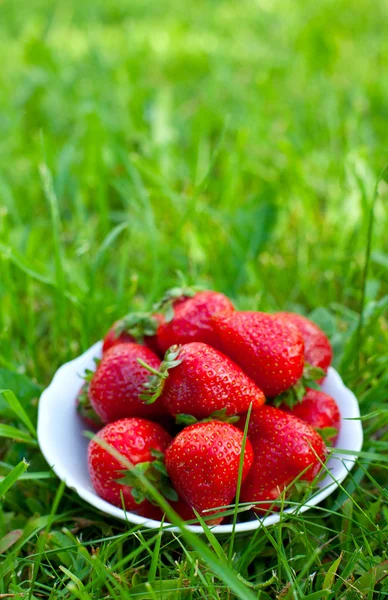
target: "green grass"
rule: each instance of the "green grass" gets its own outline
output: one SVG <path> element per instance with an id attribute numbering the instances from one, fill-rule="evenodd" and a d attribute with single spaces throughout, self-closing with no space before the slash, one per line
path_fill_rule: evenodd
<path id="1" fill-rule="evenodd" d="M 387 3 L 378 1 L 323 0 L 301 3 L 284 0 L 177 3 L 172 0 L 133 2 L 90 0 L 64 2 L 5 0 L 0 6 L 0 388 L 14 391 L 0 399 L 0 593 L 26 598 L 179 600 L 192 598 L 369 599 L 388 596 L 387 557 L 388 343 L 387 183 L 381 181 L 375 196 L 375 184 L 387 161 Z M 230 540 L 164 535 L 134 528 L 100 514 L 58 483 L 40 454 L 35 441 L 37 398 L 59 365 L 81 353 L 102 335 L 112 321 L 129 310 L 148 308 L 166 288 L 176 283 L 180 272 L 190 281 L 228 293 L 239 308 L 296 310 L 311 315 L 330 335 L 335 351 L 335 365 L 359 398 L 365 433 L 364 453 L 341 489 L 319 507 L 301 516 L 288 516 L 279 525 L 248 536 L 235 536 L 231 553 Z"/>

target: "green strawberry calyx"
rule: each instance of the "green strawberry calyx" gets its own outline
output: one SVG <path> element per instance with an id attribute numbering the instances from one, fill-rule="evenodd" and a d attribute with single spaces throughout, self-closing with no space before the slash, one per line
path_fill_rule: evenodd
<path id="1" fill-rule="evenodd" d="M 338 434 L 338 429 L 334 427 L 328 427 L 320 428 L 314 427 L 315 431 L 320 435 L 325 443 L 326 446 L 329 447 L 333 446 L 333 438 L 335 438 Z"/>
<path id="2" fill-rule="evenodd" d="M 163 314 L 164 318 L 167 323 L 172 321 L 174 317 L 174 304 L 176 300 L 181 299 L 194 297 L 196 293 L 204 289 L 199 286 L 187 286 L 183 285 L 183 286 L 171 288 L 171 289 L 165 292 L 160 301 L 155 304 L 153 308 L 154 311 Z"/>
<path id="3" fill-rule="evenodd" d="M 103 424 L 100 418 L 94 410 L 91 404 L 89 396 L 89 381 L 85 381 L 85 382 L 77 399 L 77 411 L 82 417 L 87 419 L 92 422 L 98 427 L 102 426 Z"/>
<path id="4" fill-rule="evenodd" d="M 302 401 L 306 394 L 308 389 L 312 389 L 321 390 L 320 386 L 317 381 L 323 378 L 326 374 L 321 368 L 305 363 L 302 377 L 292 386 L 286 391 L 272 399 L 273 406 L 278 407 L 285 405 L 291 409 Z"/>
<path id="5" fill-rule="evenodd" d="M 181 413 L 176 415 L 175 420 L 176 424 L 185 425 L 185 426 L 201 422 L 207 422 L 216 420 L 221 421 L 227 423 L 233 424 L 239 421 L 240 417 L 239 415 L 227 415 L 227 409 L 223 408 L 212 413 L 207 417 L 203 419 L 198 419 L 192 415 Z"/>
<path id="6" fill-rule="evenodd" d="M 145 337 L 150 337 L 155 335 L 158 327 L 158 322 L 151 312 L 131 312 L 126 315 L 114 325 L 114 331 L 117 338 L 123 333 L 127 333 L 133 337 L 137 343 L 142 344 Z"/>
<path id="7" fill-rule="evenodd" d="M 321 388 L 317 381 L 320 380 L 326 376 L 325 371 L 319 367 L 314 366 L 308 363 L 305 363 L 302 378 L 301 378 L 305 388 L 320 390 Z"/>
<path id="8" fill-rule="evenodd" d="M 181 346 L 175 345 L 168 349 L 160 366 L 159 370 L 155 369 L 142 360 L 138 358 L 137 361 L 140 365 L 148 370 L 151 374 L 148 380 L 143 387 L 143 391 L 140 395 L 140 399 L 146 404 L 152 404 L 161 396 L 167 379 L 169 375 L 169 370 L 179 365 L 182 361 L 179 357 Z"/>
<path id="9" fill-rule="evenodd" d="M 123 476 L 116 480 L 117 483 L 131 487 L 131 494 L 138 505 L 145 500 L 150 501 L 153 505 L 155 503 L 152 497 L 148 493 L 145 486 L 140 482 L 139 474 L 147 478 L 148 481 L 153 484 L 164 497 L 173 502 L 178 500 L 178 495 L 172 485 L 167 472 L 164 460 L 164 454 L 158 450 L 152 449 L 149 451 L 155 460 L 138 463 L 131 469 L 120 471 Z"/>
<path id="10" fill-rule="evenodd" d="M 88 391 L 89 385 L 92 380 L 95 373 L 93 370 L 86 368 L 83 375 L 81 376 L 82 378 L 85 382 L 85 389 L 87 393 Z M 97 357 L 94 357 L 93 360 L 97 368 L 101 360 L 101 359 Z"/>

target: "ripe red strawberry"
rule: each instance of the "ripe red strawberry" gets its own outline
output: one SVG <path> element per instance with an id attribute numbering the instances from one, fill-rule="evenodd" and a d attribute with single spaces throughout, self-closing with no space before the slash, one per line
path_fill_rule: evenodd
<path id="1" fill-rule="evenodd" d="M 210 513 L 203 513 L 208 509 L 213 509 L 230 504 L 235 496 L 237 488 L 239 464 L 242 445 L 243 435 L 241 431 L 231 424 L 218 421 L 196 423 L 185 428 L 179 433 L 168 448 L 165 457 L 167 471 L 178 494 L 191 506 L 204 516 Z M 246 478 L 253 461 L 253 454 L 251 444 L 247 438 L 245 447 L 242 480 Z M 212 524 L 221 522 L 222 517 L 213 520 Z"/>
<path id="2" fill-rule="evenodd" d="M 105 424 L 126 417 L 142 417 L 154 419 L 166 414 L 162 399 L 158 399 L 153 405 L 147 405 L 140 398 L 144 385 L 149 377 L 149 372 L 137 362 L 139 358 L 155 369 L 159 368 L 161 361 L 149 348 L 131 343 L 116 345 L 106 352 L 103 356 L 90 383 L 89 395 L 92 406 Z"/>
<path id="3" fill-rule="evenodd" d="M 92 407 L 89 397 L 89 381 L 85 381 L 80 390 L 77 396 L 76 401 L 76 408 L 78 413 L 82 419 L 85 425 L 90 429 L 96 431 L 101 428 L 103 424 L 100 418 L 96 413 Z"/>
<path id="4" fill-rule="evenodd" d="M 150 393 L 157 390 L 152 399 L 156 397 L 161 393 L 166 409 L 175 417 L 180 414 L 191 415 L 198 419 L 203 419 L 221 410 L 227 415 L 235 415 L 247 412 L 251 403 L 253 408 L 259 408 L 265 401 L 264 394 L 242 370 L 242 369 L 226 356 L 212 347 L 200 342 L 193 342 L 179 347 L 174 346 L 167 352 L 158 376 L 152 378 Z M 152 388 L 154 382 L 157 388 Z"/>
<path id="5" fill-rule="evenodd" d="M 313 322 L 305 317 L 295 313 L 279 312 L 277 315 L 282 317 L 297 327 L 304 341 L 304 353 L 305 361 L 311 365 L 321 368 L 326 373 L 332 361 L 332 349 L 329 340 L 323 331 Z"/>
<path id="6" fill-rule="evenodd" d="M 230 300 L 224 294 L 211 291 L 195 292 L 187 288 L 175 288 L 166 294 L 160 305 L 164 312 L 164 321 L 158 326 L 157 335 L 159 347 L 164 352 L 173 345 L 180 344 L 186 344 L 190 342 L 202 342 L 219 349 L 219 341 L 214 329 L 212 315 L 222 311 L 231 312 L 235 310 Z"/>
<path id="7" fill-rule="evenodd" d="M 236 311 L 229 314 L 220 314 L 213 317 L 214 324 L 222 345 L 222 351 L 233 359 L 257 385 L 264 393 L 266 397 L 274 397 L 293 386 L 302 375 L 304 363 L 303 349 L 304 351 L 303 339 L 295 326 L 286 322 L 281 318 L 261 312 L 244 312 Z"/>
<path id="8" fill-rule="evenodd" d="M 309 389 L 301 402 L 294 405 L 291 409 L 285 404 L 281 404 L 279 408 L 297 417 L 307 423 L 315 429 L 324 430 L 328 433 L 327 439 L 333 444 L 336 440 L 340 430 L 341 418 L 338 406 L 334 398 L 321 391 Z M 337 433 L 329 431 L 335 429 Z M 318 431 L 323 435 L 325 432 Z"/>
<path id="9" fill-rule="evenodd" d="M 98 437 L 111 446 L 155 484 L 160 486 L 162 490 L 167 479 L 156 466 L 160 467 L 159 455 L 165 452 L 172 439 L 170 435 L 158 424 L 141 418 L 130 418 L 116 421 L 107 425 L 98 433 Z M 125 508 L 130 511 L 134 511 L 148 518 L 159 519 L 162 513 L 159 508 L 151 504 L 147 498 L 147 494 L 132 471 L 122 464 L 105 449 L 92 439 L 88 449 L 88 465 L 92 483 L 98 495 L 108 502 L 122 508 L 121 492 L 123 496 Z M 118 482 L 121 478 L 123 483 Z"/>
<path id="10" fill-rule="evenodd" d="M 150 348 L 156 354 L 160 353 L 157 341 L 156 333 L 158 325 L 163 318 L 160 314 L 151 315 L 148 313 L 138 313 L 134 312 L 127 315 L 113 324 L 104 337 L 102 351 L 104 353 L 112 347 L 122 343 L 136 343 L 143 344 Z"/>
<path id="11" fill-rule="evenodd" d="M 248 429 L 248 437 L 251 442 L 254 454 L 254 462 L 247 478 L 241 488 L 241 502 L 260 502 L 256 509 L 259 512 L 268 510 L 272 503 L 293 480 L 300 475 L 302 481 L 312 481 L 319 472 L 326 455 L 326 447 L 320 435 L 306 423 L 292 415 L 270 406 L 265 406 L 257 411 L 252 411 Z M 239 427 L 243 427 L 243 423 L 239 423 Z"/>

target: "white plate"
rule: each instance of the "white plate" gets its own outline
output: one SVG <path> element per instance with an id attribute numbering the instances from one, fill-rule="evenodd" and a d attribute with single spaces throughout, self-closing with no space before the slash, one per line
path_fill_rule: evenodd
<path id="1" fill-rule="evenodd" d="M 39 405 L 38 424 L 38 438 L 41 450 L 47 461 L 59 478 L 78 493 L 81 498 L 105 513 L 124 520 L 150 528 L 160 528 L 160 522 L 148 519 L 123 510 L 112 505 L 99 497 L 93 489 L 88 472 L 87 455 L 88 440 L 83 433 L 85 428 L 76 411 L 75 400 L 82 383 L 81 376 L 86 368 L 95 370 L 94 357 L 100 357 L 102 344 L 98 342 L 82 355 L 60 367 L 49 386 L 42 394 Z M 303 506 L 290 508 L 283 512 L 293 512 L 297 510 L 301 513 L 316 505 L 332 493 L 345 478 L 353 466 L 358 452 L 362 449 L 363 434 L 358 403 L 356 397 L 343 383 L 341 378 L 334 368 L 330 368 L 322 389 L 335 398 L 341 413 L 341 429 L 335 448 L 353 452 L 354 454 L 335 453 L 327 463 L 328 473 L 320 483 L 319 488 Z M 278 513 L 260 519 L 252 514 L 252 519 L 244 522 L 237 523 L 236 532 L 244 532 L 276 523 L 281 518 Z M 231 533 L 232 524 L 221 525 L 212 528 L 214 533 Z M 194 532 L 202 533 L 202 526 L 188 524 L 187 528 Z M 170 530 L 177 530 L 168 525 Z"/>

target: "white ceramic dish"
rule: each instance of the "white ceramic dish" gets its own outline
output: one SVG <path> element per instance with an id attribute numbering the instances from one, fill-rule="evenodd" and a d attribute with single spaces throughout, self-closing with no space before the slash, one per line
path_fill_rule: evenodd
<path id="1" fill-rule="evenodd" d="M 38 419 L 38 438 L 41 450 L 47 461 L 59 478 L 78 493 L 85 501 L 109 515 L 150 528 L 160 528 L 160 522 L 146 519 L 132 513 L 126 513 L 97 496 L 90 481 L 87 464 L 87 452 L 88 440 L 83 433 L 85 428 L 75 409 L 75 398 L 82 384 L 81 376 L 86 368 L 94 370 L 95 366 L 93 359 L 101 356 L 101 342 L 98 342 L 82 355 L 60 367 L 49 386 L 43 393 L 40 399 Z M 318 504 L 333 492 L 345 478 L 353 466 L 358 452 L 362 449 L 363 435 L 357 398 L 343 383 L 341 378 L 334 368 L 330 368 L 322 389 L 335 398 L 340 409 L 342 421 L 340 433 L 336 445 L 338 449 L 349 451 L 355 454 L 346 454 L 336 453 L 327 463 L 328 473 L 320 483 L 319 488 L 303 506 L 285 510 L 290 513 L 297 510 L 301 513 Z M 268 526 L 280 520 L 280 514 L 273 514 L 261 519 L 252 514 L 252 520 L 237 523 L 235 532 L 246 532 L 262 526 Z M 232 524 L 221 525 L 212 528 L 214 533 L 223 534 L 232 532 Z M 203 531 L 200 525 L 187 525 L 189 530 L 199 533 Z M 170 530 L 176 529 L 167 524 Z"/>

